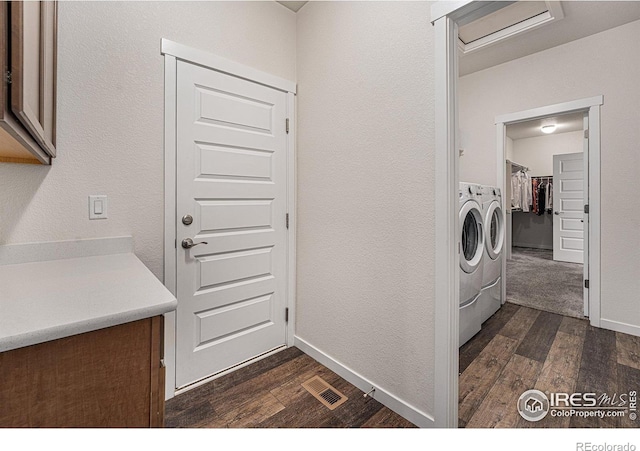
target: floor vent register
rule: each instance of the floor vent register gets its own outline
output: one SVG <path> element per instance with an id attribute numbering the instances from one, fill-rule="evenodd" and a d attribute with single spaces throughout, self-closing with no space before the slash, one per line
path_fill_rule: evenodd
<path id="1" fill-rule="evenodd" d="M 314 376 L 314 377 L 301 384 L 303 387 L 324 405 L 331 410 L 333 410 L 348 400 L 349 399 L 318 376 Z"/>

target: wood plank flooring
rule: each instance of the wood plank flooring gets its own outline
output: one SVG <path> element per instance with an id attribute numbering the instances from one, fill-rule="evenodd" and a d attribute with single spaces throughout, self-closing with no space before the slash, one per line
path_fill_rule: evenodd
<path id="1" fill-rule="evenodd" d="M 540 422 L 529 422 L 519 416 L 516 406 L 517 400 L 524 391 L 533 388 L 546 392 L 589 392 L 619 394 L 634 390 L 640 391 L 640 338 L 590 326 L 587 320 L 572 318 L 506 303 L 497 313 L 484 323 L 481 332 L 460 348 L 459 411 L 459 427 L 480 428 L 503 427 L 527 428 L 608 427 L 640 427 L 640 420 L 632 421 L 627 416 L 620 418 L 561 418 L 548 415 Z"/>
<path id="2" fill-rule="evenodd" d="M 414 428 L 413 424 L 373 399 L 363 397 L 363 392 L 295 347 L 291 347 L 173 398 L 166 402 L 165 427 L 198 428 Z M 331 411 L 304 389 L 300 384 L 317 375 L 349 398 L 344 404 Z"/>
<path id="3" fill-rule="evenodd" d="M 602 427 L 640 427 L 640 420 L 633 421 L 628 418 L 561 418 L 548 416 L 535 424 L 522 419 L 516 409 L 517 398 L 527 389 L 535 388 L 545 392 L 590 392 L 614 394 L 640 389 L 640 338 L 592 327 L 585 321 L 507 303 L 484 324 L 481 331 L 460 349 L 459 410 L 459 426 L 474 428 L 497 427 L 531 428 Z M 175 397 L 166 403 L 165 427 L 210 428 L 337 428 L 351 427 L 374 428 L 406 428 L 415 426 L 374 399 L 364 398 L 361 391 L 296 348 L 290 348 Z M 331 412 L 300 385 L 316 374 L 349 398 L 346 403 Z"/>

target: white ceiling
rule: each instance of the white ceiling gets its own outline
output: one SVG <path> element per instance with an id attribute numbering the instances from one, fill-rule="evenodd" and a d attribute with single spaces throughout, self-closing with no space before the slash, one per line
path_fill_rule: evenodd
<path id="1" fill-rule="evenodd" d="M 308 2 L 306 1 L 277 1 L 277 3 L 279 3 L 289 9 L 295 12 L 296 12 L 303 6 Z"/>
<path id="2" fill-rule="evenodd" d="M 459 74 L 462 76 L 569 42 L 619 26 L 640 19 L 640 1 L 561 1 L 564 14 L 564 19 L 546 25 L 510 38 L 495 44 L 464 55 L 460 54 L 459 63 Z"/>
<path id="3" fill-rule="evenodd" d="M 583 112 L 562 115 L 543 118 L 507 125 L 506 129 L 506 133 L 508 137 L 514 140 L 534 137 L 539 136 L 546 136 L 541 130 L 542 125 L 551 124 L 558 126 L 553 134 L 572 132 L 583 130 Z"/>

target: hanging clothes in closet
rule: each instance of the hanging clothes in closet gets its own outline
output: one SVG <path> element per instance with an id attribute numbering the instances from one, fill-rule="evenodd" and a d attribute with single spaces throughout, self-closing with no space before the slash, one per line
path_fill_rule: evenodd
<path id="1" fill-rule="evenodd" d="M 533 178 L 532 181 L 532 211 L 534 214 L 538 214 L 538 209 L 539 189 L 539 179 L 537 178 Z"/>
<path id="2" fill-rule="evenodd" d="M 532 205 L 532 189 L 531 178 L 527 172 L 521 170 L 513 174 L 511 178 L 512 191 L 511 192 L 511 205 L 512 209 L 522 209 L 522 211 L 526 212 L 530 211 L 530 205 Z"/>
<path id="3" fill-rule="evenodd" d="M 547 213 L 551 214 L 553 209 L 553 185 L 551 181 L 551 179 L 550 178 L 547 182 L 546 187 L 546 200 L 545 198 L 546 209 Z"/>
<path id="4" fill-rule="evenodd" d="M 533 193 L 532 200 L 532 205 L 531 212 L 537 215 L 542 215 L 546 212 L 551 214 L 552 210 L 553 188 L 551 177 L 532 177 L 532 189 Z"/>
<path id="5" fill-rule="evenodd" d="M 539 179 L 538 188 L 536 211 L 536 215 L 543 215 L 545 211 L 546 206 L 545 202 L 546 198 L 546 185 Z"/>

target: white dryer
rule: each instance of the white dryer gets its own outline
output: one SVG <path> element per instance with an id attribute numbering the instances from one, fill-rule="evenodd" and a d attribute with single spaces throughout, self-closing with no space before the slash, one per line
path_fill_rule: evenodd
<path id="1" fill-rule="evenodd" d="M 481 322 L 485 321 L 497 311 L 502 306 L 502 298 L 501 287 L 503 250 L 505 239 L 505 223 L 502 208 L 502 198 L 500 188 L 489 186 L 481 186 L 482 197 L 483 221 L 485 228 L 485 241 L 483 263 L 482 290 L 478 300 Z"/>
<path id="2" fill-rule="evenodd" d="M 460 252 L 460 286 L 459 347 L 480 331 L 482 321 L 477 302 L 481 292 L 483 276 L 484 241 L 485 241 L 481 200 L 481 186 L 479 185 L 461 182 L 459 188 Z"/>

